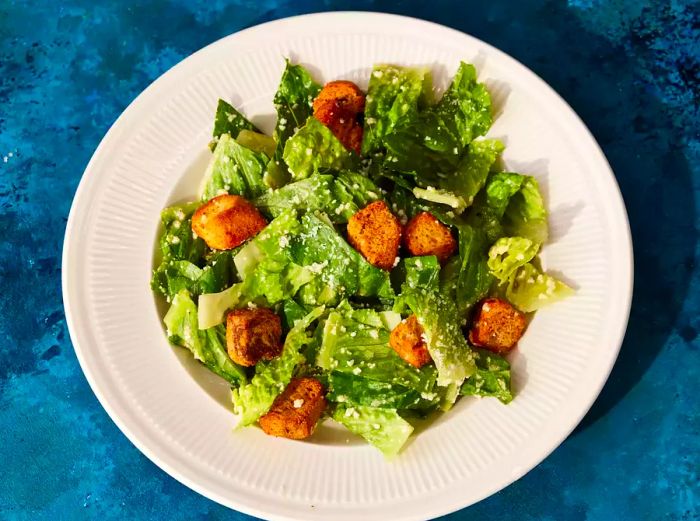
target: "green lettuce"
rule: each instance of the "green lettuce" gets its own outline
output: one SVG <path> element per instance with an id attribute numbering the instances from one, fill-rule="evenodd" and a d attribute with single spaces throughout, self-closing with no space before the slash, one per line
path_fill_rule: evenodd
<path id="1" fill-rule="evenodd" d="M 539 245 L 524 237 L 504 237 L 495 242 L 489 251 L 487 264 L 493 276 L 501 283 L 507 282 L 516 270 L 533 259 L 539 250 Z"/>
<path id="2" fill-rule="evenodd" d="M 312 105 L 313 101 L 321 90 L 321 86 L 313 80 L 309 72 L 302 65 L 294 65 L 286 59 L 286 66 L 273 101 L 277 112 L 277 121 L 273 136 L 276 143 L 274 158 L 270 165 L 279 170 L 286 170 L 283 160 L 283 154 L 287 140 L 300 128 L 304 125 L 307 120 L 313 113 Z"/>
<path id="3" fill-rule="evenodd" d="M 396 456 L 406 442 L 413 431 L 412 425 L 402 418 L 396 410 L 357 406 L 348 406 L 338 405 L 333 414 L 333 419 L 354 433 L 361 436 L 372 445 L 378 449 L 388 458 Z"/>
<path id="4" fill-rule="evenodd" d="M 228 357 L 226 347 L 225 328 L 220 326 L 203 330 L 198 329 L 197 308 L 186 289 L 174 296 L 171 306 L 163 319 L 167 329 L 167 335 L 170 342 L 189 349 L 197 360 L 201 362 L 214 373 L 225 379 L 232 385 L 246 382 L 246 376 L 245 371 Z"/>
<path id="5" fill-rule="evenodd" d="M 262 153 L 269 158 L 273 158 L 276 148 L 276 144 L 273 138 L 262 133 L 250 130 L 244 129 L 243 128 L 235 139 L 237 143 L 257 153 Z"/>
<path id="6" fill-rule="evenodd" d="M 418 257 L 413 257 L 403 258 L 392 272 L 391 277 L 395 287 L 400 288 L 404 291 L 410 291 L 416 289 L 438 290 L 440 281 L 440 264 L 435 256 L 422 256 Z"/>
<path id="7" fill-rule="evenodd" d="M 248 199 L 255 198 L 269 189 L 263 180 L 263 178 L 268 159 L 263 153 L 258 153 L 241 145 L 228 134 L 223 134 L 218 142 L 209 165 L 205 173 L 200 191 L 202 200 L 208 200 L 214 197 L 225 193 L 243 196 Z"/>
<path id="8" fill-rule="evenodd" d="M 346 296 L 355 295 L 362 297 L 392 298 L 394 294 L 390 282 L 388 272 L 372 266 L 321 216 L 307 212 L 301 219 L 302 231 L 298 239 L 290 247 L 293 261 L 297 264 L 303 266 L 317 275 L 299 291 L 299 302 L 310 305 L 328 304 L 333 306 Z"/>
<path id="9" fill-rule="evenodd" d="M 418 369 L 405 362 L 389 345 L 390 331 L 379 312 L 369 309 L 353 309 L 345 303 L 330 313 L 325 323 L 321 345 L 316 358 L 316 364 L 326 370 L 375 381 L 383 382 L 398 389 L 404 388 L 416 391 L 422 398 L 430 400 L 434 398 L 433 393 L 436 377 L 435 367 L 428 365 Z M 373 406 L 380 406 L 379 399 Z"/>
<path id="10" fill-rule="evenodd" d="M 350 169 L 354 163 L 353 155 L 333 134 L 329 129 L 315 118 L 311 117 L 306 122 L 286 143 L 283 154 L 284 160 L 288 167 L 293 179 L 297 180 L 306 178 L 313 174 L 330 170 Z"/>
<path id="11" fill-rule="evenodd" d="M 376 65 L 371 73 L 366 100 L 362 151 L 365 155 L 382 148 L 384 137 L 392 132 L 399 122 L 416 119 L 420 102 L 425 96 L 426 87 L 431 84 L 429 71 L 425 69 L 403 67 L 392 65 Z"/>
<path id="12" fill-rule="evenodd" d="M 260 131 L 242 114 L 226 101 L 219 99 L 217 106 L 213 131 L 213 139 L 209 147 L 214 150 L 218 141 L 223 134 L 227 134 L 231 137 L 235 139 L 241 130 L 246 130 L 258 132 Z"/>
<path id="13" fill-rule="evenodd" d="M 384 137 L 383 143 L 387 150 L 386 161 L 395 170 L 401 172 L 412 172 L 420 175 L 433 176 L 437 170 L 446 173 L 454 172 L 459 163 L 463 150 L 473 139 L 486 133 L 492 122 L 490 97 L 484 85 L 476 81 L 476 69 L 471 65 L 462 62 L 451 85 L 437 104 L 419 113 L 418 117 L 399 125 L 389 134 Z"/>
<path id="14" fill-rule="evenodd" d="M 417 290 L 402 294 L 402 299 L 415 315 L 423 330 L 424 340 L 438 372 L 437 382 L 438 386 L 459 385 L 475 371 L 474 355 L 467 342 L 461 329 L 463 318 L 458 314 L 458 310 L 454 302 L 439 292 L 424 290 Z"/>
<path id="15" fill-rule="evenodd" d="M 531 263 L 526 263 L 511 275 L 506 291 L 506 298 L 516 307 L 524 312 L 532 312 L 544 306 L 561 300 L 574 294 L 574 290 L 559 280 L 541 271 Z"/>
<path id="16" fill-rule="evenodd" d="M 293 209 L 310 212 L 317 211 L 325 212 L 334 223 L 344 223 L 359 210 L 371 202 L 380 198 L 381 194 L 378 188 L 369 178 L 357 173 L 345 171 L 335 174 L 315 174 L 305 179 L 288 184 L 276 190 L 264 194 L 255 201 L 256 206 L 266 214 L 275 217 L 288 210 Z"/>
<path id="17" fill-rule="evenodd" d="M 306 331 L 324 312 L 324 307 L 319 307 L 313 310 L 297 323 L 288 333 L 280 356 L 270 361 L 262 361 L 257 363 L 255 373 L 250 382 L 232 391 L 232 398 L 235 413 L 241 416 L 240 426 L 246 426 L 252 424 L 268 411 L 277 396 L 284 390 L 291 380 L 297 366 L 303 362 L 304 358 L 300 351 L 304 346 L 311 342 L 314 338 Z"/>
<path id="18" fill-rule="evenodd" d="M 423 401 L 419 392 L 401 385 L 362 377 L 347 373 L 332 371 L 329 376 L 329 390 L 326 397 L 329 401 L 355 405 L 394 409 L 408 409 L 421 405 Z"/>
<path id="19" fill-rule="evenodd" d="M 163 295 L 169 301 L 183 289 L 194 295 L 202 293 L 220 291 L 231 283 L 235 275 L 232 263 L 231 252 L 210 252 L 203 241 L 192 234 L 191 217 L 199 203 L 188 203 L 167 208 L 163 211 L 161 217 L 164 229 L 159 241 L 162 260 L 153 273 L 151 284 L 153 290 Z"/>
<path id="20" fill-rule="evenodd" d="M 538 244 L 544 244 L 548 238 L 548 231 L 547 212 L 536 179 L 530 176 L 524 176 L 519 191 L 512 196 L 504 214 L 503 224 L 506 235 L 525 237 Z"/>
<path id="21" fill-rule="evenodd" d="M 511 373 L 510 364 L 503 357 L 486 350 L 475 348 L 474 352 L 476 367 L 474 374 L 467 378 L 461 387 L 460 394 L 465 395 L 484 396 L 495 397 L 505 404 L 509 403 L 513 397 L 511 389 Z"/>

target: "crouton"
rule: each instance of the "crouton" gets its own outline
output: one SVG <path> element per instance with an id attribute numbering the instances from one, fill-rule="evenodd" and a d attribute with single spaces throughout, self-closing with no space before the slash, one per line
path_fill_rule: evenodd
<path id="1" fill-rule="evenodd" d="M 320 106 L 332 101 L 340 108 L 346 109 L 354 114 L 360 113 L 364 111 L 365 103 L 365 95 L 359 87 L 352 82 L 345 80 L 335 80 L 327 83 L 319 93 L 313 103 L 314 113 Z"/>
<path id="2" fill-rule="evenodd" d="M 268 308 L 256 308 L 254 309 L 238 309 L 228 313 L 226 327 L 226 340 L 228 354 L 233 361 L 242 366 L 252 366 L 262 359 L 267 360 L 273 359 L 281 354 L 283 346 L 281 339 L 282 335 L 281 318 Z"/>
<path id="3" fill-rule="evenodd" d="M 392 331 L 390 335 L 390 345 L 397 353 L 404 360 L 415 367 L 419 368 L 428 363 L 432 360 L 426 345 L 422 338 L 423 330 L 415 315 L 412 315 L 399 323 Z"/>
<path id="4" fill-rule="evenodd" d="M 195 212 L 192 218 L 192 229 L 195 234 L 203 239 L 210 248 L 220 250 L 228 250 L 238 246 L 261 231 L 268 224 L 256 207 L 241 196 L 224 194 L 216 197 L 199 207 Z"/>
<path id="5" fill-rule="evenodd" d="M 293 378 L 288 386 L 275 400 L 269 411 L 259 419 L 259 425 L 266 434 L 274 436 L 298 440 L 309 437 L 313 432 L 314 428 L 326 406 L 325 389 L 319 381 L 313 378 Z"/>
<path id="6" fill-rule="evenodd" d="M 352 246 L 362 254 L 369 263 L 382 269 L 389 270 L 394 266 L 400 244 L 402 230 L 399 221 L 391 212 L 384 201 L 375 201 L 353 215 L 349 220 L 347 227 L 348 240 Z"/>
<path id="7" fill-rule="evenodd" d="M 333 134 L 342 142 L 345 147 L 360 155 L 361 149 L 363 128 L 360 120 L 360 116 L 364 110 L 365 100 L 365 95 L 354 83 L 347 81 L 334 81 L 326 84 L 313 103 L 314 117 L 330 129 Z"/>
<path id="8" fill-rule="evenodd" d="M 407 223 L 404 234 L 404 244 L 406 248 L 412 255 L 419 256 L 425 256 L 432 255 L 436 256 L 441 263 L 446 262 L 448 258 L 452 256 L 456 250 L 457 243 L 448 227 L 444 225 L 431 214 L 427 212 L 422 212 L 415 216 Z"/>
<path id="9" fill-rule="evenodd" d="M 469 335 L 469 340 L 473 344 L 498 353 L 506 353 L 514 347 L 523 334 L 526 326 L 525 316 L 505 300 L 497 298 L 486 298 L 478 305 Z"/>

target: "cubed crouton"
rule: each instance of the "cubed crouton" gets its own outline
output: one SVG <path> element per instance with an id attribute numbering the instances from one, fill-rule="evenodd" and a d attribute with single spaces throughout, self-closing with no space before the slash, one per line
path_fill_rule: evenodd
<path id="1" fill-rule="evenodd" d="M 192 229 L 194 233 L 203 239 L 210 248 L 220 250 L 228 250 L 238 246 L 261 231 L 267 224 L 265 219 L 252 203 L 240 196 L 224 194 L 216 197 L 199 207 L 195 212 L 192 218 Z"/>
<path id="2" fill-rule="evenodd" d="M 360 121 L 360 116 L 364 110 L 365 100 L 365 95 L 354 83 L 347 81 L 334 81 L 326 84 L 313 103 L 314 116 L 322 123 L 329 128 L 334 135 L 342 142 L 345 147 L 360 155 L 361 149 L 363 127 Z"/>
<path id="3" fill-rule="evenodd" d="M 312 104 L 315 112 L 319 106 L 329 102 L 333 102 L 340 107 L 349 111 L 355 115 L 364 111 L 365 103 L 365 95 L 361 89 L 351 81 L 343 80 L 337 80 L 326 83 Z"/>
<path id="4" fill-rule="evenodd" d="M 349 220 L 347 228 L 348 239 L 352 246 L 361 253 L 370 264 L 389 271 L 394 265 L 400 244 L 402 229 L 399 221 L 391 212 L 384 201 L 375 201 L 353 215 Z"/>
<path id="5" fill-rule="evenodd" d="M 415 367 L 419 368 L 428 363 L 432 360 L 426 345 L 422 338 L 423 330 L 415 315 L 412 315 L 399 323 L 392 331 L 390 335 L 390 345 L 397 353 L 404 360 Z"/>
<path id="6" fill-rule="evenodd" d="M 422 212 L 412 218 L 407 224 L 404 233 L 404 245 L 413 256 L 424 256 L 435 255 L 442 264 L 456 252 L 457 243 L 448 227 L 444 225 L 428 212 Z"/>
<path id="7" fill-rule="evenodd" d="M 299 440 L 310 436 L 326 406 L 325 389 L 319 381 L 313 378 L 293 378 L 288 386 L 275 400 L 269 411 L 259 419 L 259 425 L 267 435 Z"/>
<path id="8" fill-rule="evenodd" d="M 523 334 L 526 326 L 525 316 L 505 300 L 497 298 L 487 298 L 482 301 L 476 309 L 472 326 L 469 335 L 469 340 L 473 344 L 498 353 L 504 353 L 510 351 L 517 343 Z"/>
<path id="9" fill-rule="evenodd" d="M 227 317 L 226 330 L 227 351 L 231 359 L 238 364 L 244 366 L 252 366 L 262 359 L 269 360 L 279 356 L 283 348 L 281 318 L 268 308 L 256 308 L 254 309 L 238 309 L 230 312 Z"/>

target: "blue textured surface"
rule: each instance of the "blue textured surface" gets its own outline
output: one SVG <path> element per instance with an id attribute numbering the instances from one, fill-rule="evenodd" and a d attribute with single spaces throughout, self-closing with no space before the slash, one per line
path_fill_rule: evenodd
<path id="1" fill-rule="evenodd" d="M 253 1 L 192 0 L 115 3 L 78 0 L 22 2 L 2 0 L 0 8 L 0 260 L 0 519 L 249 519 L 197 495 L 159 470 L 126 440 L 99 405 L 80 370 L 66 331 L 60 292 L 60 254 L 66 218 L 80 175 L 102 136 L 128 103 L 157 76 L 198 48 L 242 28 L 283 16 L 329 9 L 385 10 L 425 18 L 468 32 L 515 56 L 550 83 L 580 114 L 602 146 L 618 178 L 628 208 L 635 245 L 636 286 L 629 330 L 618 362 L 599 400 L 573 435 L 542 464 L 508 489 L 448 519 L 551 520 L 700 520 L 700 407 L 696 393 L 700 375 L 700 281 L 698 236 L 700 189 L 700 16 L 697 2 L 628 0 L 441 2 Z"/>

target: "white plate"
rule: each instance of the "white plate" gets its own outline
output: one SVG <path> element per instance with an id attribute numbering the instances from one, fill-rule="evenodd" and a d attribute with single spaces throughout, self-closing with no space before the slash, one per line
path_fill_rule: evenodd
<path id="1" fill-rule="evenodd" d="M 97 397 L 118 426 L 143 453 L 176 479 L 211 499 L 241 511 L 269 519 L 407 520 L 434 517 L 470 505 L 510 484 L 535 466 L 566 438 L 595 400 L 616 358 L 626 327 L 632 287 L 632 249 L 626 214 L 615 179 L 599 147 L 578 117 L 544 82 L 512 58 L 472 37 L 429 22 L 384 14 L 336 13 L 297 17 L 264 24 L 224 38 L 189 57 L 158 79 L 129 106 L 104 138 L 85 171 L 72 207 L 66 233 L 63 262 L 63 294 L 70 333 L 79 361 Z M 325 424 L 308 443 L 271 438 L 254 428 L 234 432 L 226 385 L 194 362 L 188 354 L 167 344 L 149 284 L 160 209 L 175 201 L 193 196 L 209 155 L 207 148 L 217 97 L 228 98 L 268 132 L 274 123 L 272 100 L 287 56 L 308 66 L 320 81 L 347 78 L 366 86 L 369 70 L 377 62 L 430 65 L 443 86 L 462 60 L 474 63 L 492 92 L 499 116 L 489 134 L 507 142 L 505 161 L 509 168 L 538 177 L 551 211 L 552 242 L 544 251 L 545 267 L 560 273 L 578 289 L 576 296 L 538 313 L 512 360 L 517 398 L 507 407 L 492 399 L 463 399 L 452 411 L 415 436 L 398 459 L 388 464 L 377 451 L 333 426 Z"/>

